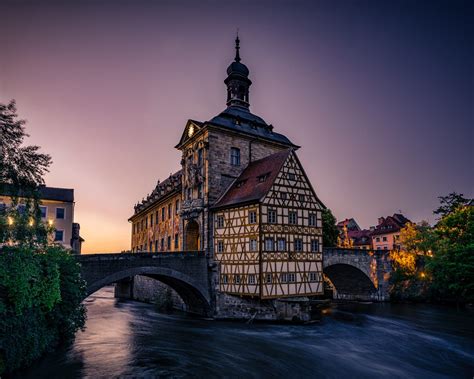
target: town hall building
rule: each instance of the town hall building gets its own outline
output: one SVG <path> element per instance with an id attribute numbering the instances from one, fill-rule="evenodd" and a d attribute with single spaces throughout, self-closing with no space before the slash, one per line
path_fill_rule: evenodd
<path id="1" fill-rule="evenodd" d="M 181 170 L 156 185 L 152 192 L 136 205 L 130 220 L 132 227 L 131 247 L 133 252 L 153 252 L 204 251 L 211 262 L 216 266 L 215 289 L 217 293 L 255 299 L 268 299 L 320 295 L 323 291 L 322 262 L 322 227 L 321 212 L 324 208 L 307 176 L 297 155 L 299 147 L 260 117 L 250 112 L 250 87 L 249 70 L 241 61 L 237 36 L 235 60 L 227 67 L 227 77 L 224 81 L 227 88 L 226 109 L 207 121 L 188 120 L 180 139 L 175 147 L 182 152 Z"/>

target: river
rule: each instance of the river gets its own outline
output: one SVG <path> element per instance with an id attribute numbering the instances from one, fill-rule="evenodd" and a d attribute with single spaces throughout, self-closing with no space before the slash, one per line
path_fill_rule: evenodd
<path id="1" fill-rule="evenodd" d="M 339 307 L 324 317 L 321 323 L 303 326 L 209 321 L 178 315 L 164 315 L 155 312 L 153 305 L 129 301 L 120 301 L 113 298 L 113 288 L 107 287 L 87 298 L 88 317 L 85 332 L 79 332 L 72 347 L 48 355 L 28 369 L 16 374 L 16 378 L 54 378 L 181 377 L 213 377 L 348 378 L 445 378 L 449 377 L 474 378 L 474 312 L 423 305 L 363 304 Z"/>

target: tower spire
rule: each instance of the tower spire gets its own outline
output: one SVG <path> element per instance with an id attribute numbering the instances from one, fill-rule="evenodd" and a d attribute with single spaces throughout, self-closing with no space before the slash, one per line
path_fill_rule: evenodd
<path id="1" fill-rule="evenodd" d="M 236 62 L 240 62 L 241 60 L 239 53 L 240 46 L 240 40 L 238 34 L 238 30 L 237 28 L 237 33 L 235 41 L 235 47 L 236 51 L 235 60 Z"/>

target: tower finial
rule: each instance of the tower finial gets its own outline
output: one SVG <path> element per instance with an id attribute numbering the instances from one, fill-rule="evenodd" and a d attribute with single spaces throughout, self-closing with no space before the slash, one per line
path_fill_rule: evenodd
<path id="1" fill-rule="evenodd" d="M 239 53 L 240 46 L 240 42 L 238 34 L 238 28 L 237 31 L 235 42 L 236 46 L 235 44 L 236 53 L 235 60 L 236 62 L 240 62 L 241 60 Z"/>

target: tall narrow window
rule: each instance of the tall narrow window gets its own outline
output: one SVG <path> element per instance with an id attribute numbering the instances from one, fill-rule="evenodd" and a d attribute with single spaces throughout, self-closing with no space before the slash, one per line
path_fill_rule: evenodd
<path id="1" fill-rule="evenodd" d="M 179 247 L 179 237 L 178 233 L 176 233 L 174 239 L 174 245 L 175 249 L 178 249 Z"/>
<path id="2" fill-rule="evenodd" d="M 268 213 L 268 223 L 276 223 L 277 221 L 277 214 L 276 210 L 269 210 Z"/>
<path id="3" fill-rule="evenodd" d="M 46 218 L 47 216 L 47 207 L 45 206 L 40 206 L 39 209 L 40 207 L 41 214 L 41 218 Z"/>
<path id="4" fill-rule="evenodd" d="M 153 215 L 154 214 L 150 215 L 150 226 L 153 227 Z"/>
<path id="5" fill-rule="evenodd" d="M 160 242 L 161 247 L 161 251 L 164 251 L 164 238 L 161 238 L 161 244 Z"/>
<path id="6" fill-rule="evenodd" d="M 257 215 L 256 211 L 250 211 L 249 214 L 249 223 L 251 224 L 255 224 L 257 221 Z"/>
<path id="7" fill-rule="evenodd" d="M 253 274 L 249 274 L 248 277 L 248 283 L 251 284 L 255 284 L 255 275 Z"/>
<path id="8" fill-rule="evenodd" d="M 167 239 L 167 250 L 171 250 L 171 236 L 168 236 Z"/>
<path id="9" fill-rule="evenodd" d="M 311 252 L 319 252 L 319 240 L 311 240 Z"/>
<path id="10" fill-rule="evenodd" d="M 216 227 L 219 228 L 223 228 L 224 226 L 224 216 L 220 215 L 218 215 L 216 221 L 217 219 L 216 224 L 217 224 Z"/>
<path id="11" fill-rule="evenodd" d="M 277 240 L 278 246 L 278 251 L 281 252 L 286 251 L 286 239 L 284 238 L 278 238 L 278 242 Z"/>
<path id="12" fill-rule="evenodd" d="M 165 207 L 162 207 L 161 212 L 161 217 L 162 221 L 165 221 Z"/>
<path id="13" fill-rule="evenodd" d="M 158 240 L 155 240 L 155 252 L 158 252 L 159 251 L 159 247 Z"/>
<path id="14" fill-rule="evenodd" d="M 175 211 L 177 215 L 179 213 L 180 201 L 178 200 L 176 200 L 175 205 Z"/>
<path id="15" fill-rule="evenodd" d="M 233 147 L 231 149 L 231 165 L 235 166 L 239 166 L 240 164 L 240 149 Z"/>
<path id="16" fill-rule="evenodd" d="M 297 223 L 297 212 L 293 211 L 290 211 L 289 214 L 288 219 L 289 217 L 289 224 L 296 225 Z"/>
<path id="17" fill-rule="evenodd" d="M 198 197 L 199 199 L 203 198 L 203 185 L 201 182 L 198 186 Z"/>
<path id="18" fill-rule="evenodd" d="M 168 218 L 171 218 L 172 216 L 172 204 L 168 204 Z"/>
<path id="19" fill-rule="evenodd" d="M 303 251 L 303 243 L 302 239 L 298 239 L 300 238 L 294 240 L 294 251 L 299 252 Z"/>
<path id="20" fill-rule="evenodd" d="M 250 238 L 249 245 L 249 250 L 253 252 L 256 251 L 257 251 L 257 239 L 253 238 L 251 240 Z"/>
<path id="21" fill-rule="evenodd" d="M 203 163 L 203 149 L 201 148 L 199 149 L 198 150 L 198 158 L 197 163 L 199 167 L 201 167 Z"/>
<path id="22" fill-rule="evenodd" d="M 218 241 L 217 246 L 217 252 L 219 253 L 223 253 L 224 251 L 224 242 L 222 241 Z"/>
<path id="23" fill-rule="evenodd" d="M 312 213 L 310 213 L 309 216 L 309 226 L 317 226 L 317 221 L 316 214 Z"/>

